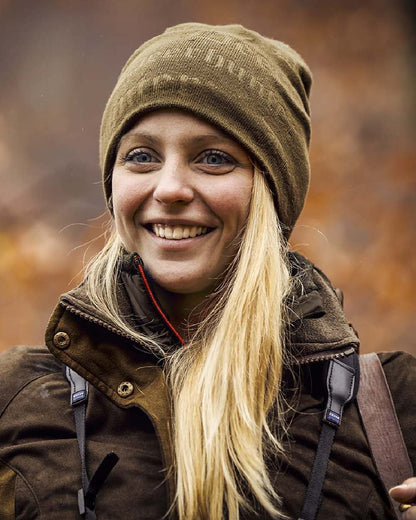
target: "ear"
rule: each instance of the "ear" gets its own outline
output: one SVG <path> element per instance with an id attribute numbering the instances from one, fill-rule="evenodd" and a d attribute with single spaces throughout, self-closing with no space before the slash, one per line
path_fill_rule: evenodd
<path id="1" fill-rule="evenodd" d="M 111 194 L 108 199 L 107 201 L 107 205 L 108 209 L 110 212 L 112 217 L 114 218 L 113 203 L 113 195 Z"/>

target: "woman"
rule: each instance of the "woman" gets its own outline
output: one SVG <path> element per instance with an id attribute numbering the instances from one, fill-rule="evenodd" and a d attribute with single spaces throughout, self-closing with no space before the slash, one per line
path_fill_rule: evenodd
<path id="1" fill-rule="evenodd" d="M 104 249 L 89 265 L 83 285 L 62 296 L 46 331 L 46 347 L 15 348 L 2 355 L 1 373 L 0 518 L 77 518 L 78 512 L 87 518 L 192 519 L 299 518 L 317 448 L 325 399 L 325 370 L 330 359 L 351 359 L 359 343 L 327 278 L 305 258 L 287 251 L 287 241 L 305 200 L 309 179 L 308 145 L 310 72 L 300 57 L 289 47 L 238 26 L 182 24 L 145 43 L 129 59 L 108 102 L 102 121 L 100 151 L 105 195 L 113 222 L 113 233 Z M 393 518 L 391 507 L 376 470 L 355 402 L 347 406 L 333 445 L 318 515 L 319 519 Z M 414 462 L 416 451 L 413 418 L 406 412 L 416 374 L 414 358 L 404 354 L 385 354 L 382 358 L 410 456 Z M 410 504 L 416 497 L 414 478 L 408 487 L 395 489 L 393 496 Z M 416 507 L 409 506 L 402 518 L 416 518 Z"/>

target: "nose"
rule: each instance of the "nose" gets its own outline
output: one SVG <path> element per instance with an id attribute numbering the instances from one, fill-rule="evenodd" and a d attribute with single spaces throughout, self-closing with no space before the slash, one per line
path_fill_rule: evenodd
<path id="1" fill-rule="evenodd" d="M 163 167 L 159 172 L 156 185 L 153 192 L 153 198 L 159 202 L 166 205 L 179 204 L 187 204 L 193 200 L 194 196 L 194 191 L 191 185 L 190 173 L 185 166 L 175 162 L 171 163 L 166 162 Z"/>

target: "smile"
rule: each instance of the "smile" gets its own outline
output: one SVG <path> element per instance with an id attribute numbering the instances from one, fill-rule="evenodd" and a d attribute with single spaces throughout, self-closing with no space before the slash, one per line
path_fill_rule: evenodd
<path id="1" fill-rule="evenodd" d="M 205 227 L 199 226 L 175 225 L 153 224 L 151 226 L 151 231 L 158 237 L 167 239 L 172 240 L 179 240 L 191 238 L 206 234 L 212 230 L 212 228 Z"/>

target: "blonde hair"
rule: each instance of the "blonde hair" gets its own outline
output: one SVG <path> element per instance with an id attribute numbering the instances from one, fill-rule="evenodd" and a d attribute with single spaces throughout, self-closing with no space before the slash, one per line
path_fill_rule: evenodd
<path id="1" fill-rule="evenodd" d="M 266 463 L 269 448 L 278 454 L 283 452 L 281 438 L 284 431 L 283 407 L 279 392 L 284 361 L 285 299 L 290 289 L 290 277 L 283 240 L 280 231 L 272 198 L 262 174 L 256 170 L 249 213 L 237 255 L 208 306 L 208 310 L 188 344 L 174 353 L 166 356 L 166 368 L 173 398 L 176 492 L 174 504 L 181 520 L 220 520 L 226 517 L 233 520 L 238 520 L 240 508 L 253 509 L 246 497 L 247 492 L 273 517 L 281 517 L 280 500 L 269 478 Z M 89 266 L 86 276 L 86 287 L 92 302 L 114 325 L 160 352 L 160 348 L 155 341 L 130 328 L 119 314 L 116 297 L 116 272 L 122 247 L 120 239 L 115 235 Z"/>

